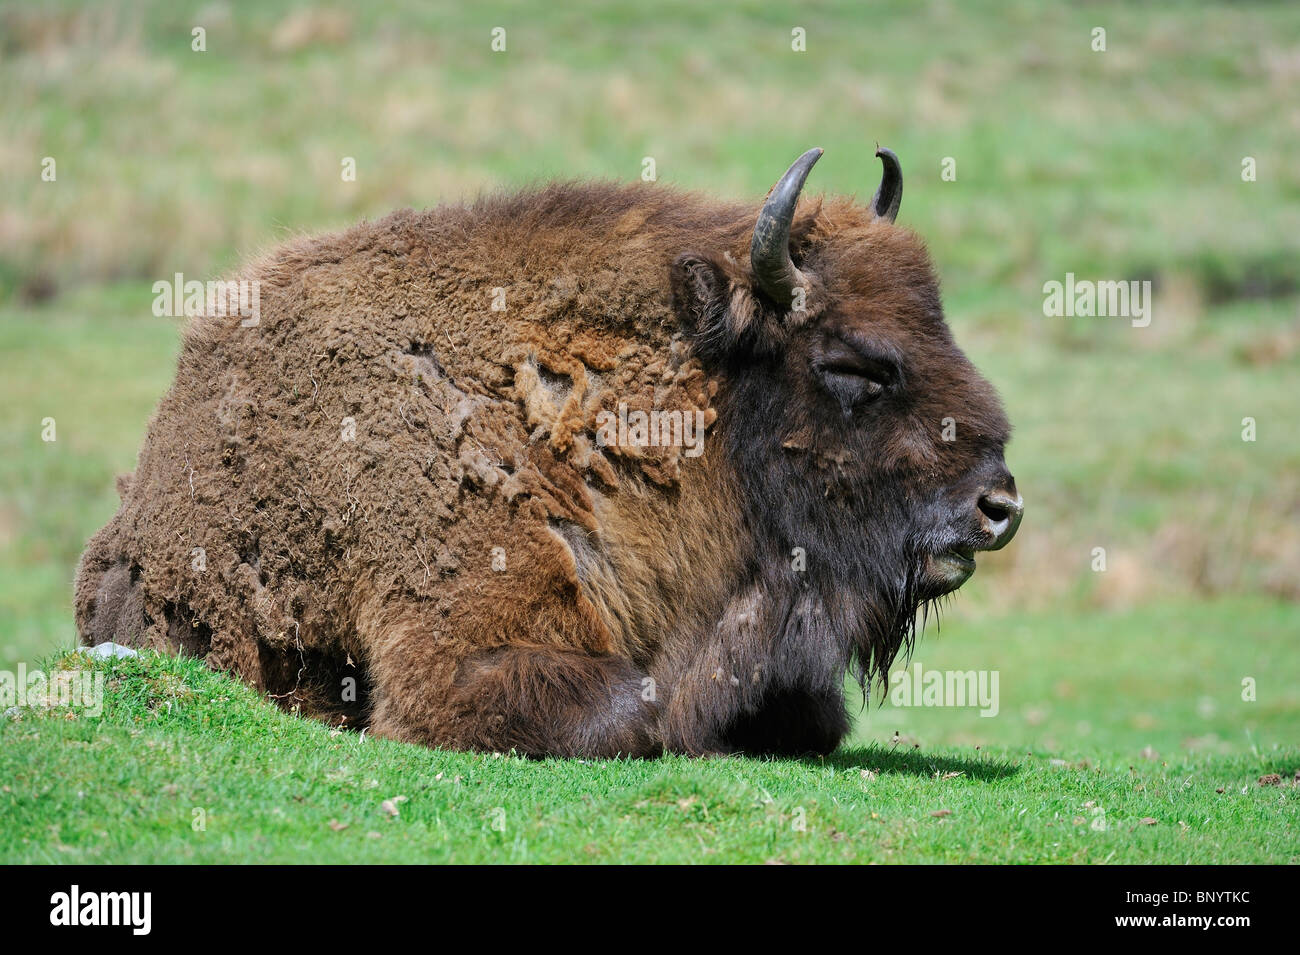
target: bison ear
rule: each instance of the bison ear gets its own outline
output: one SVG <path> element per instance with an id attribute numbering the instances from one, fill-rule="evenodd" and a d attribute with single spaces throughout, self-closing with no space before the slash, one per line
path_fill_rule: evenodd
<path id="1" fill-rule="evenodd" d="M 753 296 L 747 287 L 733 280 L 722 258 L 688 251 L 678 256 L 671 267 L 671 280 L 674 308 L 699 344 L 708 343 L 709 349 L 727 351 L 738 346 L 753 323 L 757 311 Z"/>
<path id="2" fill-rule="evenodd" d="M 727 277 L 716 260 L 693 252 L 680 254 L 672 265 L 671 277 L 674 305 L 679 314 L 701 330 L 723 320 L 727 305 L 727 290 L 729 283 Z"/>

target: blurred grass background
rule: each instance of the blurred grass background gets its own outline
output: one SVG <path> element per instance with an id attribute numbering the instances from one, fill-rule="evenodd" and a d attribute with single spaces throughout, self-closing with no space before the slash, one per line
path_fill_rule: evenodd
<path id="1" fill-rule="evenodd" d="M 1028 506 L 1015 546 L 987 557 L 917 652 L 926 667 L 1002 668 L 1003 719 L 950 710 L 882 710 L 859 730 L 864 737 L 1041 744 L 1051 749 L 1246 748 L 1300 737 L 1300 450 L 1295 423 L 1300 365 L 1300 8 L 1286 4 L 821 3 L 809 8 L 766 3 L 536 4 L 386 2 L 357 8 L 276 0 L 260 3 L 99 2 L 0 5 L 0 668 L 72 643 L 71 576 L 84 542 L 116 509 L 113 474 L 131 470 L 149 413 L 171 379 L 180 326 L 151 314 L 152 282 L 179 272 L 206 280 L 291 235 L 558 176 L 636 180 L 648 155 L 662 183 L 755 200 L 808 145 L 827 148 L 809 188 L 868 197 L 878 181 L 877 140 L 901 155 L 907 187 L 900 220 L 926 238 L 944 283 L 949 320 L 959 341 L 1002 392 L 1017 432 L 1007 456 Z M 1125 319 L 1045 319 L 1041 285 L 1068 272 L 1090 279 L 1153 281 L 1152 325 L 1133 329 Z M 1239 700 L 1243 676 L 1261 679 L 1260 704 Z M 356 158 L 357 181 L 341 181 L 342 157 Z M 57 160 L 57 182 L 41 181 L 42 158 Z M 491 29 L 506 28 L 506 52 L 491 51 Z M 807 52 L 791 51 L 792 28 L 806 29 Z M 43 418 L 57 419 L 57 441 L 41 441 Z M 1257 420 L 1258 440 L 1242 441 L 1242 418 Z M 1257 182 L 1241 181 L 1245 156 L 1256 159 Z M 206 29 L 206 53 L 191 50 L 193 28 Z M 1107 571 L 1092 571 L 1093 548 L 1106 548 Z M 1092 28 L 1106 29 L 1106 52 L 1092 50 Z M 944 157 L 956 159 L 956 181 L 941 180 Z"/>

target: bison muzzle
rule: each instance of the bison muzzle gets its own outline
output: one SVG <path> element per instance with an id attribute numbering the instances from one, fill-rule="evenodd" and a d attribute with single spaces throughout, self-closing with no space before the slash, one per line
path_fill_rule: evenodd
<path id="1" fill-rule="evenodd" d="M 903 187 L 897 156 L 880 148 L 885 174 L 870 204 L 800 197 L 819 148 L 796 160 L 758 209 L 647 185 L 563 184 L 421 212 L 406 210 L 333 236 L 297 240 L 244 269 L 238 280 L 258 283 L 260 314 L 255 322 L 209 310 L 190 319 L 173 385 L 153 417 L 134 475 L 120 479 L 121 509 L 89 543 L 78 572 L 75 605 L 79 636 L 200 656 L 301 711 L 387 737 L 440 747 L 557 756 L 830 752 L 847 733 L 846 672 L 867 689 L 914 639 L 918 615 L 971 576 L 976 552 L 1003 547 L 1017 531 L 1023 505 L 1002 457 L 1010 429 L 995 393 L 955 344 L 945 323 L 933 269 L 920 240 L 894 223 Z"/>

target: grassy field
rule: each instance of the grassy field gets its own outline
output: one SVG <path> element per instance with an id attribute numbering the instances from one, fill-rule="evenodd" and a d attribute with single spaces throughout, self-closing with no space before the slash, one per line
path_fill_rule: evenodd
<path id="1" fill-rule="evenodd" d="M 208 279 L 290 235 L 559 175 L 634 180 L 653 156 L 661 184 L 757 198 L 795 155 L 814 143 L 828 149 L 809 187 L 868 196 L 877 182 L 876 140 L 900 153 L 907 185 L 900 221 L 926 237 L 943 281 L 950 322 L 959 341 L 1002 393 L 1017 433 L 1007 455 L 1028 507 L 1016 544 L 986 558 L 915 654 L 923 667 L 1000 671 L 999 713 L 891 705 L 864 710 L 853 745 L 823 763 L 743 761 L 571 764 L 440 754 L 331 732 L 282 713 L 196 665 L 157 660 L 118 664 L 102 720 L 29 709 L 0 721 L 0 861 L 339 860 L 1297 861 L 1295 770 L 1300 769 L 1300 456 L 1295 421 L 1300 373 L 1300 10 L 1284 4 L 1098 3 L 1059 9 L 1036 3 L 826 3 L 798 12 L 761 3 L 547 6 L 400 2 L 354 9 L 275 1 L 258 4 L 139 2 L 0 4 L 0 670 L 34 666 L 72 643 L 71 578 L 81 547 L 116 508 L 113 475 L 131 470 L 147 418 L 172 376 L 180 325 L 151 315 L 152 283 L 176 273 Z M 1044 318 L 1042 285 L 1069 272 L 1082 278 L 1153 281 L 1154 321 Z M 507 51 L 490 51 L 492 27 L 507 29 Z M 790 50 L 793 27 L 806 29 L 807 52 Z M 357 160 L 356 182 L 340 179 L 343 157 Z M 206 832 L 190 828 L 194 808 L 207 809 Z M 41 180 L 43 158 L 56 159 L 57 180 Z M 1106 28 L 1106 52 L 1091 49 L 1097 26 Z M 190 49 L 201 25 L 207 52 Z"/>
<path id="2" fill-rule="evenodd" d="M 0 725 L 0 859 L 31 862 L 440 862 L 841 862 L 1300 863 L 1300 798 L 1290 780 L 1300 766 L 1300 751 L 1286 746 L 1300 701 L 1300 668 L 1281 632 L 1300 623 L 1296 608 L 1246 602 L 1213 608 L 1178 642 L 1185 655 L 1175 667 L 1155 663 L 1140 649 L 1153 633 L 1189 622 L 1176 608 L 1115 615 L 1063 628 L 1055 617 L 1024 618 L 1010 634 L 999 624 L 970 633 L 976 648 L 1003 643 L 1001 711 L 996 718 L 886 705 L 865 714 L 856 741 L 825 760 L 526 761 L 512 756 L 442 753 L 358 736 L 275 710 L 247 688 L 192 661 L 155 656 L 95 665 L 106 675 L 107 707 L 98 720 L 38 707 Z M 1239 661 L 1259 674 L 1260 701 L 1248 704 L 1215 666 L 1223 636 L 1243 619 L 1255 621 L 1242 633 L 1255 648 Z M 944 640 L 941 654 L 925 653 L 928 666 L 962 666 L 973 650 Z M 76 655 L 56 660 L 50 669 L 87 667 Z M 1072 664 L 1065 670 L 1035 664 L 1064 657 Z M 1268 772 L 1283 777 L 1282 785 L 1259 785 Z"/>

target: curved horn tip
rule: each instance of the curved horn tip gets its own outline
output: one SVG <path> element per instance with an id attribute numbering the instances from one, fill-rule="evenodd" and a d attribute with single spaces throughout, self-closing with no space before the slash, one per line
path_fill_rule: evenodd
<path id="1" fill-rule="evenodd" d="M 796 174 L 793 182 L 797 183 L 799 191 L 801 191 L 803 183 L 813 167 L 824 153 L 824 149 L 820 147 L 812 147 L 799 156 L 790 166 L 782 177 L 782 182 L 791 178 L 791 173 Z"/>
<path id="2" fill-rule="evenodd" d="M 881 160 L 883 168 L 881 183 L 872 199 L 872 207 L 877 217 L 886 219 L 891 222 L 895 220 L 900 207 L 903 187 L 901 164 L 896 154 L 891 150 L 877 144 L 875 156 Z"/>

